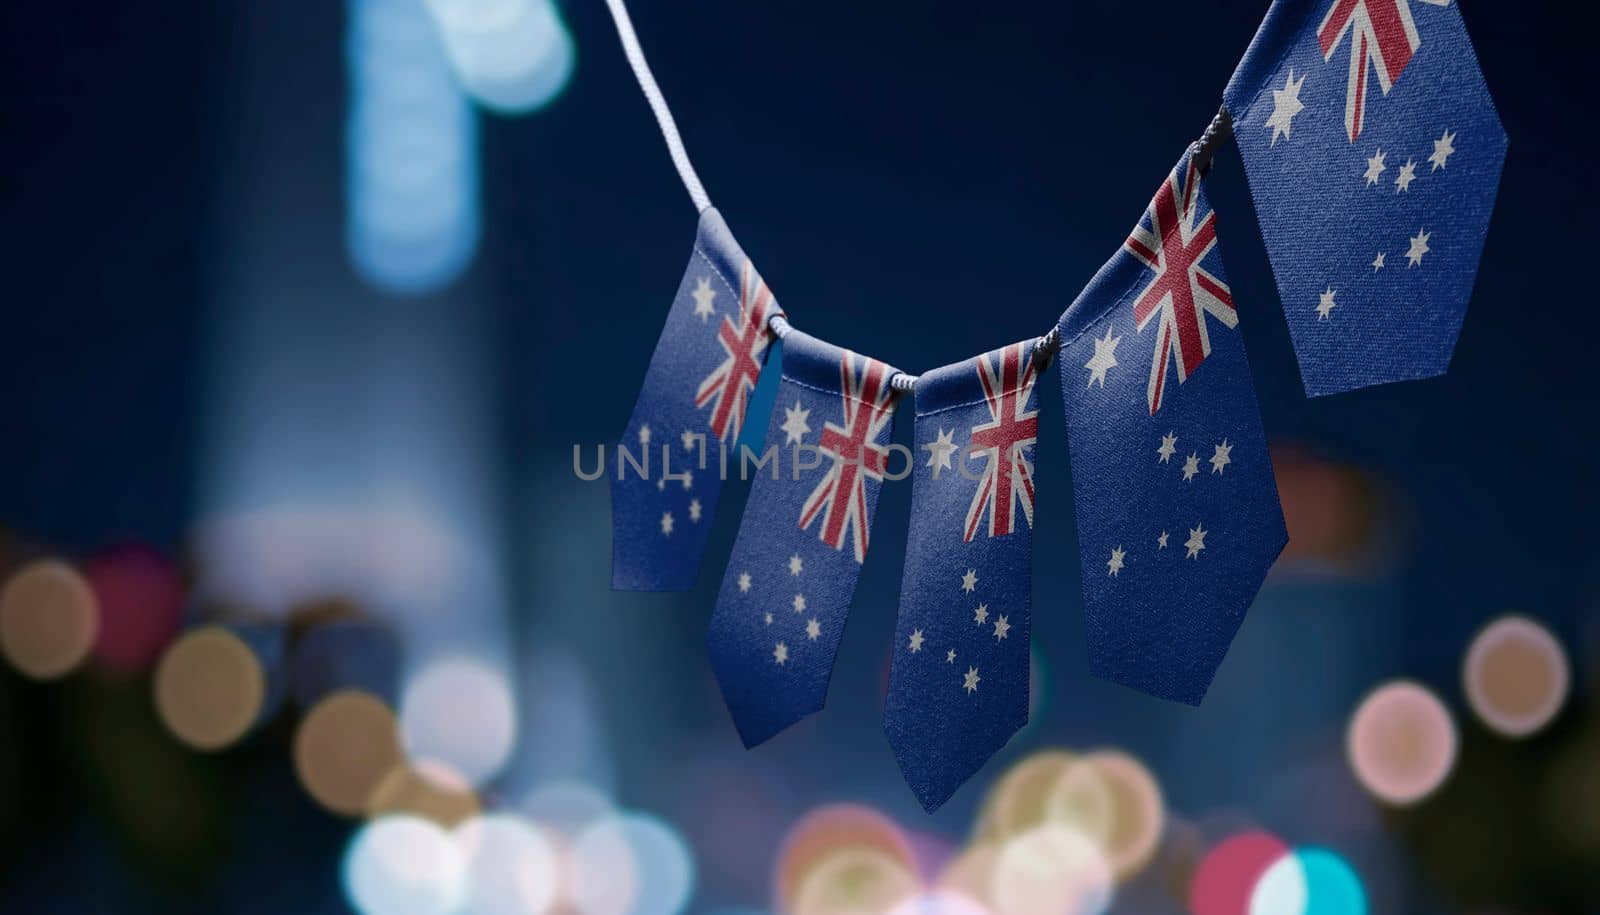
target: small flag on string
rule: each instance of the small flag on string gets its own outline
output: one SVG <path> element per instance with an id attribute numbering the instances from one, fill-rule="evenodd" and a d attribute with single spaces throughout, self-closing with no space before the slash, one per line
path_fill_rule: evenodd
<path id="1" fill-rule="evenodd" d="M 1447 0 L 1276 0 L 1224 93 L 1308 395 L 1324 395 L 1384 382 L 1435 376 L 1446 370 L 1465 315 L 1508 144 L 1458 9 Z"/>
<path id="2" fill-rule="evenodd" d="M 895 393 L 889 384 L 895 369 L 792 330 L 785 336 L 781 384 L 767 434 L 770 462 L 758 469 L 708 630 L 707 649 L 725 701 L 746 746 L 757 745 L 803 717 L 822 708 L 831 671 L 869 540 L 871 518 L 887 467 Z"/>
<path id="3" fill-rule="evenodd" d="M 1200 703 L 1250 603 L 1287 538 L 1232 296 L 1216 246 L 1216 219 L 1187 153 L 1161 187 L 1122 248 L 1098 273 L 1061 318 L 1060 366 L 1074 486 L 1091 672 L 1173 701 Z"/>
<path id="4" fill-rule="evenodd" d="M 781 308 L 714 208 L 703 211 L 693 252 L 651 360 L 638 401 L 623 436 L 612 454 L 613 588 L 624 590 L 685 590 L 695 582 L 724 479 L 721 467 L 737 457 L 735 448 L 749 402 L 773 335 L 767 323 Z"/>
<path id="5" fill-rule="evenodd" d="M 1037 440 L 1038 410 L 1033 340 L 926 373 L 917 380 L 912 514 L 885 714 L 885 730 L 903 774 L 925 809 L 934 811 L 1026 722 L 1028 713 L 1032 526 L 1035 496 L 1032 451 Z"/>

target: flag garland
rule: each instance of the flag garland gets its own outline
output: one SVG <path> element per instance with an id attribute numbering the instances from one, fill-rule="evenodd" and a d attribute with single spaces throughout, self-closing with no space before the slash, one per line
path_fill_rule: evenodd
<path id="1" fill-rule="evenodd" d="M 903 773 L 924 808 L 934 811 L 1027 721 L 1037 374 L 1054 356 L 1064 396 L 1091 672 L 1170 701 L 1199 704 L 1264 578 L 1287 538 L 1234 303 L 1218 251 L 1218 222 L 1201 185 L 1217 146 L 1235 137 L 1309 396 L 1444 372 L 1463 321 L 1507 145 L 1460 15 L 1450 0 L 1275 0 L 1224 92 L 1218 117 L 1169 174 L 1123 244 L 1046 335 L 916 377 L 794 330 L 722 223 L 695 173 L 621 1 L 607 0 L 628 58 L 702 221 L 698 241 L 622 443 L 648 446 L 659 429 L 693 442 L 731 443 L 771 338 L 785 338 L 782 381 L 767 440 L 793 449 L 791 469 L 755 480 L 707 634 L 710 661 L 742 739 L 751 747 L 821 707 L 890 457 L 889 432 L 899 396 L 910 391 L 916 405 L 912 516 L 884 729 Z M 685 589 L 696 579 L 722 476 L 626 479 L 620 448 L 613 487 L 613 587 L 640 590 Z M 672 502 L 685 500 L 690 526 L 680 539 Z M 730 310 L 713 327 L 718 294 Z"/>

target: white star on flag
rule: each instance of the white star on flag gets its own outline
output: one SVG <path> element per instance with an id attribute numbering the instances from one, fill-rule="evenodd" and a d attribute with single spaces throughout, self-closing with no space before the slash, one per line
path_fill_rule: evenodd
<path id="1" fill-rule="evenodd" d="M 1201 550 L 1206 549 L 1204 539 L 1208 531 L 1204 530 L 1203 524 L 1197 524 L 1196 528 L 1190 530 L 1188 539 L 1184 544 L 1188 550 L 1185 558 L 1197 559 Z"/>
<path id="2" fill-rule="evenodd" d="M 1163 436 L 1161 445 L 1157 450 L 1160 456 L 1158 462 L 1164 464 L 1169 462 L 1171 457 L 1176 453 L 1175 443 L 1177 439 L 1174 433 L 1170 432 Z"/>
<path id="3" fill-rule="evenodd" d="M 803 568 L 803 562 L 801 558 L 798 554 L 793 554 L 788 561 L 788 567 L 791 575 L 796 576 L 800 575 Z"/>
<path id="4" fill-rule="evenodd" d="M 963 681 L 963 688 L 970 694 L 976 690 L 981 679 L 977 669 L 974 665 L 965 673 Z"/>
<path id="5" fill-rule="evenodd" d="M 741 593 L 748 593 L 752 582 L 751 577 L 747 571 L 742 571 L 739 576 L 737 581 L 737 585 Z"/>
<path id="6" fill-rule="evenodd" d="M 1109 560 L 1107 561 L 1108 573 L 1110 577 L 1118 577 L 1121 570 L 1124 566 L 1125 550 L 1119 546 L 1113 549 Z"/>
<path id="7" fill-rule="evenodd" d="M 1084 364 L 1091 372 L 1087 387 L 1091 387 L 1098 381 L 1104 389 L 1107 371 L 1118 365 L 1114 352 L 1121 339 L 1120 335 L 1113 338 L 1111 328 L 1107 327 L 1105 338 L 1093 339 L 1094 355 Z"/>
<path id="8" fill-rule="evenodd" d="M 929 452 L 928 459 L 925 466 L 932 468 L 932 475 L 934 479 L 938 478 L 941 469 L 952 469 L 952 462 L 951 458 L 957 447 L 953 442 L 954 430 L 947 430 L 941 428 L 937 434 L 937 439 L 933 442 L 925 443 L 922 447 Z"/>
<path id="9" fill-rule="evenodd" d="M 786 433 L 786 444 L 793 444 L 802 442 L 805 434 L 811 431 L 807 421 L 810 410 L 802 407 L 801 403 L 798 399 L 794 408 L 785 408 L 786 420 L 780 427 Z"/>
<path id="10" fill-rule="evenodd" d="M 802 613 L 805 609 L 807 605 L 806 599 L 803 594 L 797 593 L 794 597 L 791 603 L 795 613 Z"/>
<path id="11" fill-rule="evenodd" d="M 1420 263 L 1424 255 L 1431 250 L 1428 243 L 1431 234 L 1420 229 L 1418 235 L 1409 239 L 1410 247 L 1406 255 L 1408 262 L 1408 268 L 1416 266 Z"/>
<path id="12" fill-rule="evenodd" d="M 1376 255 L 1372 263 L 1373 270 L 1376 272 L 1380 270 L 1385 266 L 1386 254 L 1380 251 Z"/>
<path id="13" fill-rule="evenodd" d="M 988 609 L 986 604 L 980 604 L 975 608 L 974 615 L 975 623 L 981 626 L 987 621 L 988 615 Z"/>
<path id="14" fill-rule="evenodd" d="M 788 649 L 786 643 L 779 641 L 775 646 L 773 652 L 773 656 L 776 663 L 781 666 L 785 664 L 788 658 Z"/>
<path id="15" fill-rule="evenodd" d="M 1376 150 L 1374 155 L 1367 162 L 1367 168 L 1363 176 L 1366 180 L 1368 187 L 1376 185 L 1382 172 L 1386 170 L 1385 159 L 1386 155 L 1381 148 Z"/>
<path id="16" fill-rule="evenodd" d="M 705 323 L 714 311 L 713 303 L 717 293 L 711 287 L 708 278 L 702 277 L 692 295 L 695 300 L 694 313 Z"/>
<path id="17" fill-rule="evenodd" d="M 1221 474 L 1226 466 L 1231 462 L 1231 451 L 1232 447 L 1225 438 L 1222 444 L 1216 445 L 1214 454 L 1210 460 L 1213 470 L 1213 474 Z"/>
<path id="18" fill-rule="evenodd" d="M 664 512 L 660 522 L 661 533 L 665 536 L 669 536 L 673 533 L 674 520 L 673 515 L 669 512 Z"/>
<path id="19" fill-rule="evenodd" d="M 1166 530 L 1163 530 L 1157 539 L 1158 547 L 1159 550 L 1165 550 L 1168 546 L 1169 535 Z"/>
<path id="20" fill-rule="evenodd" d="M 1440 139 L 1433 141 L 1433 151 L 1428 160 L 1432 165 L 1432 170 L 1436 171 L 1446 166 L 1448 158 L 1455 152 L 1453 144 L 1456 134 L 1446 129 Z"/>
<path id="21" fill-rule="evenodd" d="M 1304 105 L 1299 98 L 1299 94 L 1306 77 L 1303 73 L 1298 81 L 1294 77 L 1294 72 L 1292 67 L 1287 76 L 1284 88 L 1273 90 L 1274 110 L 1265 123 L 1266 127 L 1273 132 L 1268 146 L 1273 146 L 1280 137 L 1289 138 L 1292 126 L 1292 119 L 1304 109 Z"/>
<path id="22" fill-rule="evenodd" d="M 1415 179 L 1415 164 L 1414 160 L 1408 160 L 1401 170 L 1395 181 L 1396 189 L 1396 193 L 1406 192 L 1409 188 L 1409 186 Z"/>
<path id="23" fill-rule="evenodd" d="M 921 629 L 915 629 L 911 634 L 909 638 L 908 646 L 910 653 L 917 653 L 921 650 L 924 640 L 924 636 Z"/>
<path id="24" fill-rule="evenodd" d="M 1328 319 L 1332 310 L 1338 305 L 1335 301 L 1336 290 L 1329 286 L 1324 293 L 1321 294 L 1319 302 L 1315 309 L 1317 313 L 1319 321 Z"/>
<path id="25" fill-rule="evenodd" d="M 820 635 L 821 629 L 819 620 L 812 618 L 807 621 L 806 632 L 809 640 L 815 641 Z"/>
<path id="26" fill-rule="evenodd" d="M 994 625 L 994 629 L 993 634 L 997 641 L 1006 639 L 1010 628 L 1011 628 L 1006 615 L 1003 614 L 998 616 L 997 620 Z"/>
<path id="27" fill-rule="evenodd" d="M 974 589 L 977 581 L 977 577 L 974 570 L 969 568 L 962 578 L 962 590 L 970 594 Z"/>
<path id="28" fill-rule="evenodd" d="M 1183 479 L 1186 482 L 1190 482 L 1195 475 L 1199 473 L 1197 453 L 1192 453 L 1188 457 L 1182 469 Z"/>
<path id="29" fill-rule="evenodd" d="M 702 513 L 702 506 L 698 499 L 692 499 L 689 505 L 689 513 L 691 522 L 697 522 L 701 519 Z"/>
<path id="30" fill-rule="evenodd" d="M 651 430 L 649 424 L 643 424 L 638 431 L 638 440 L 641 445 L 648 446 L 651 439 Z"/>
<path id="31" fill-rule="evenodd" d="M 949 649 L 947 652 L 946 663 L 953 663 L 956 657 L 956 653 L 955 649 Z"/>
<path id="32" fill-rule="evenodd" d="M 697 433 L 690 430 L 686 430 L 680 434 L 680 440 L 685 451 L 690 451 L 694 449 L 695 443 L 701 436 Z"/>

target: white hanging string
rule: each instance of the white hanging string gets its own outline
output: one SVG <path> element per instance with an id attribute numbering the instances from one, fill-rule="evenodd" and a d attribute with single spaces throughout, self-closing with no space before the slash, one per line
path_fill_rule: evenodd
<path id="1" fill-rule="evenodd" d="M 709 198 L 690 161 L 672 114 L 646 60 L 623 0 L 607 0 L 607 5 L 612 15 L 626 56 L 640 86 L 654 114 L 674 164 L 697 211 L 703 211 L 712 206 Z"/>
<path id="2" fill-rule="evenodd" d="M 646 60 L 625 4 L 625 0 L 606 0 L 628 60 L 640 87 L 654 114 L 674 164 L 697 210 L 703 211 L 711 206 L 709 197 L 691 163 L 671 112 Z M 1192 156 L 1202 173 L 1207 170 L 1215 150 L 1231 137 L 1231 117 L 1224 106 L 1191 147 Z M 1034 354 L 1039 369 L 1043 369 L 1060 346 L 1059 325 L 1037 339 Z M 891 387 L 898 391 L 911 391 L 920 376 L 898 371 L 891 379 Z M 794 328 L 781 313 L 769 319 L 768 327 L 780 341 Z"/>

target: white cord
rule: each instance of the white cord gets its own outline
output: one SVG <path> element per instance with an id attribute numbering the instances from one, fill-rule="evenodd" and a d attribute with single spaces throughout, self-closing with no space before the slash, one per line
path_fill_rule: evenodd
<path id="1" fill-rule="evenodd" d="M 626 56 L 640 86 L 656 118 L 674 164 L 696 209 L 702 212 L 712 206 L 709 198 L 689 159 L 673 117 L 646 60 L 623 0 L 606 0 L 616 26 Z"/>
<path id="2" fill-rule="evenodd" d="M 627 58 L 639 84 L 655 116 L 673 162 L 697 210 L 704 211 L 712 204 L 691 163 L 670 110 L 644 56 L 624 0 L 606 0 Z M 1232 125 L 1228 112 L 1223 107 L 1192 147 L 1193 158 L 1206 160 L 1197 164 L 1203 171 L 1215 149 L 1230 138 Z M 1060 347 L 1059 327 L 1054 327 L 1037 341 L 1034 356 L 1041 370 Z M 919 376 L 898 371 L 891 379 L 891 387 L 900 391 L 912 390 Z M 782 314 L 769 318 L 769 328 L 781 341 L 793 328 Z"/>

